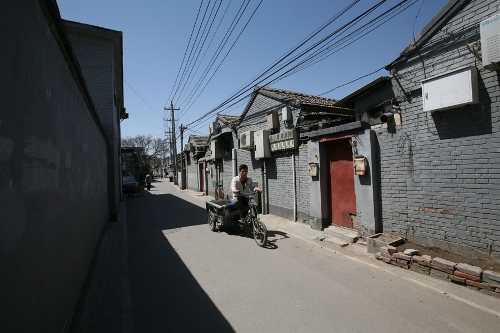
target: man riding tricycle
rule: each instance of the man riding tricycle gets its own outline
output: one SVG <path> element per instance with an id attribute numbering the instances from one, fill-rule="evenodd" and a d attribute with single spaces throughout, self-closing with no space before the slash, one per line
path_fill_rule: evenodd
<path id="1" fill-rule="evenodd" d="M 258 193 L 263 191 L 255 186 L 251 178 L 247 177 L 248 167 L 244 164 L 239 167 L 239 175 L 233 178 L 231 185 L 231 190 L 233 193 L 233 199 L 229 200 L 222 199 L 206 202 L 206 210 L 208 214 L 208 223 L 211 230 L 216 231 L 224 227 L 237 227 L 242 230 L 250 229 L 256 242 L 260 247 L 264 246 L 267 240 L 267 229 L 264 223 L 259 219 L 258 215 L 257 204 L 253 197 Z"/>

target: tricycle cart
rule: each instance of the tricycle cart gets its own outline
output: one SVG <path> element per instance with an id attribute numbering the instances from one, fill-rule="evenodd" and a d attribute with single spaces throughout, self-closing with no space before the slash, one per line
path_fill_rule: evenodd
<path id="1" fill-rule="evenodd" d="M 240 210 L 238 205 L 233 205 L 230 200 L 222 199 L 218 199 L 206 202 L 206 210 L 208 214 L 208 222 L 210 230 L 217 231 L 225 227 L 238 226 L 241 230 L 250 229 L 258 246 L 264 246 L 267 240 L 267 229 L 264 223 L 258 218 L 257 203 L 252 198 L 256 192 L 248 194 L 243 194 L 240 196 L 248 198 L 248 212 L 244 218 L 240 218 Z"/>

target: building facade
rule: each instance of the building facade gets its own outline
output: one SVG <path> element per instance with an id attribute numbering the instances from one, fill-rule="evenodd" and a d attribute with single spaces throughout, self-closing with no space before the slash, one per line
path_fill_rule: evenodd
<path id="1" fill-rule="evenodd" d="M 2 265 L 0 276 L 0 320 L 3 331 L 46 332 L 67 332 L 102 230 L 109 221 L 107 155 L 109 142 L 64 28 L 55 0 L 21 0 L 14 2 L 1 2 L 0 9 L 2 14 L 1 29 L 9 32 L 0 35 L 1 44 L 5 46 L 0 55 L 3 105 L 0 118 L 0 199 L 3 207 L 0 222 L 0 261 Z"/>
<path id="2" fill-rule="evenodd" d="M 122 32 L 80 23 L 68 21 L 64 21 L 71 43 L 95 106 L 109 142 L 108 151 L 108 190 L 111 219 L 116 220 L 118 209 L 122 194 L 121 185 L 122 170 L 121 165 L 121 141 L 120 120 L 128 117 L 125 111 L 123 93 L 123 41 Z"/>
<path id="3" fill-rule="evenodd" d="M 424 245 L 437 247 L 467 256 L 475 256 L 500 259 L 500 169 L 498 165 L 500 158 L 500 113 L 498 65 L 484 62 L 490 52 L 494 52 L 484 30 L 488 24 L 497 21 L 500 13 L 500 2 L 492 0 L 479 1 L 450 1 L 387 69 L 390 70 L 393 89 L 398 105 L 397 113 L 401 114 L 402 124 L 394 127 L 393 131 L 377 130 L 377 136 L 381 147 L 382 191 L 384 232 L 394 233 Z M 500 29 L 497 23 L 496 30 L 496 46 Z"/>

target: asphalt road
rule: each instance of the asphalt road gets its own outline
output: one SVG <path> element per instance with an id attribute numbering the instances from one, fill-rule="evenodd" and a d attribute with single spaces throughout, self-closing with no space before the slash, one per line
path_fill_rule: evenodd
<path id="1" fill-rule="evenodd" d="M 134 332 L 469 332 L 500 332 L 500 319 L 497 312 L 475 307 L 420 284 L 411 282 L 355 260 L 348 260 L 345 256 L 278 231 L 269 230 L 269 248 L 259 248 L 251 237 L 223 232 L 210 232 L 203 199 L 178 190 L 169 181 L 157 181 L 145 196 L 127 199 L 128 242 L 130 259 Z"/>

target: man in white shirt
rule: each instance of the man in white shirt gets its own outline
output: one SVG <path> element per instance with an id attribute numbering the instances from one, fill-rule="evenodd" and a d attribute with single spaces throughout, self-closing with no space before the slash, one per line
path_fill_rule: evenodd
<path id="1" fill-rule="evenodd" d="M 250 194 L 255 190 L 260 193 L 263 191 L 260 188 L 256 187 L 251 178 L 247 177 L 248 171 L 248 166 L 244 164 L 239 166 L 239 172 L 238 176 L 234 177 L 231 182 L 231 190 L 233 194 L 233 198 L 237 198 L 240 211 L 241 218 L 245 217 L 248 210 L 248 197 L 238 197 L 239 194 Z"/>

